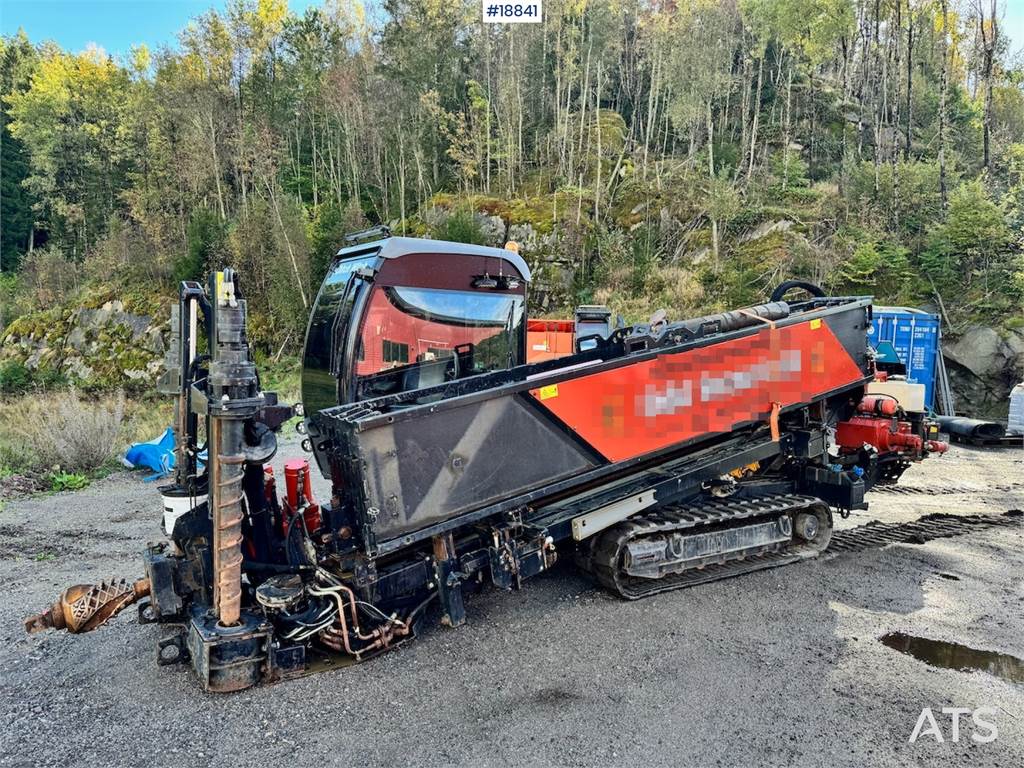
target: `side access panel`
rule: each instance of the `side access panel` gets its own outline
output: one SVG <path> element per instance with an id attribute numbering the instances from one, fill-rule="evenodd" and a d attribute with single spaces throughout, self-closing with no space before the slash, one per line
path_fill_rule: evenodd
<path id="1" fill-rule="evenodd" d="M 743 424 L 768 420 L 775 402 L 783 408 L 811 401 L 863 379 L 866 371 L 865 309 L 857 308 L 845 313 L 778 328 L 766 327 L 754 335 L 713 344 L 579 377 L 551 386 L 531 389 L 531 395 L 564 424 L 611 461 L 624 461 L 708 434 L 726 433 Z"/>
<path id="2" fill-rule="evenodd" d="M 494 398 L 434 412 L 424 411 L 416 418 L 398 421 L 386 427 L 357 432 L 358 453 L 364 464 L 364 492 L 377 541 L 394 538 L 551 481 L 562 479 L 595 467 L 601 461 L 528 401 L 524 394 L 510 393 Z"/>

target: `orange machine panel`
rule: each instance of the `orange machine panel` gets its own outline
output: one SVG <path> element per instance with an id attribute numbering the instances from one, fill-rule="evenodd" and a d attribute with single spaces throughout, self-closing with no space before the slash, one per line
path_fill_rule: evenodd
<path id="1" fill-rule="evenodd" d="M 571 320 L 556 320 L 532 319 L 527 321 L 527 363 L 533 363 L 574 354 L 575 334 L 575 323 Z"/>
<path id="2" fill-rule="evenodd" d="M 783 407 L 801 403 L 864 378 L 864 374 L 823 320 L 817 319 L 780 328 L 765 328 L 754 335 L 667 355 L 537 388 L 529 392 L 548 410 L 610 461 L 623 461 L 707 434 L 728 432 L 741 423 L 769 419 L 774 402 Z"/>

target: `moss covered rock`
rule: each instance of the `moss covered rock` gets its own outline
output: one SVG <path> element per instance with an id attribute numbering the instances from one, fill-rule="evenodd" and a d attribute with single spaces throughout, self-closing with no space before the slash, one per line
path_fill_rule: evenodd
<path id="1" fill-rule="evenodd" d="M 0 340 L 0 360 L 19 364 L 29 371 L 34 379 L 41 382 L 66 380 L 86 390 L 125 389 L 143 390 L 151 388 L 162 370 L 162 358 L 170 325 L 159 309 L 169 301 L 137 296 L 128 301 L 94 292 L 83 294 L 77 306 L 69 308 L 57 307 L 19 317 L 9 324 Z M 139 314 L 131 309 L 153 309 L 154 315 Z"/>

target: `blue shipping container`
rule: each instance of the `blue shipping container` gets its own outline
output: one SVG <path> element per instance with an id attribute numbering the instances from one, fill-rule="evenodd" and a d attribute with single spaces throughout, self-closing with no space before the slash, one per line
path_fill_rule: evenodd
<path id="1" fill-rule="evenodd" d="M 881 342 L 890 342 L 907 370 L 907 381 L 914 383 L 925 385 L 925 403 L 930 408 L 934 407 L 936 361 L 940 346 L 940 317 L 920 310 L 901 307 L 875 307 L 873 312 L 873 323 L 868 332 L 869 341 L 874 346 Z"/>

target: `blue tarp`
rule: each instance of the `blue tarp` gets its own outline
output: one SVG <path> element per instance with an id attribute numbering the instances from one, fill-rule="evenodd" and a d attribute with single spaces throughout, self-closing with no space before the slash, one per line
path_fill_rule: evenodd
<path id="1" fill-rule="evenodd" d="M 127 451 L 123 460 L 126 465 L 133 468 L 147 468 L 157 473 L 145 479 L 148 481 L 163 477 L 169 474 L 175 465 L 175 456 L 174 452 L 175 436 L 172 428 L 168 427 L 159 437 L 147 442 L 133 444 Z"/>

